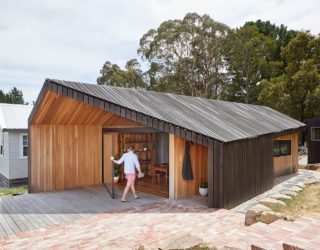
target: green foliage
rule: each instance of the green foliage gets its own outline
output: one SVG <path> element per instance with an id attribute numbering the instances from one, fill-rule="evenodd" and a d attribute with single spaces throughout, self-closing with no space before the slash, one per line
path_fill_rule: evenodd
<path id="1" fill-rule="evenodd" d="M 28 192 L 28 190 L 27 186 L 20 186 L 22 187 L 10 188 L 0 188 L 0 197 L 6 196 L 10 196 L 20 194 L 24 194 Z"/>
<path id="2" fill-rule="evenodd" d="M 222 98 L 228 100 L 249 103 L 256 103 L 257 99 L 257 94 L 259 90 L 259 84 L 262 79 L 269 78 L 272 66 L 270 62 L 270 58 L 275 49 L 275 43 L 272 39 L 265 36 L 259 32 L 257 27 L 253 25 L 247 25 L 232 32 L 228 36 L 226 50 L 226 54 L 227 68 L 230 81 L 223 86 Z"/>
<path id="3" fill-rule="evenodd" d="M 281 52 L 282 48 L 286 47 L 289 42 L 298 34 L 298 31 L 292 30 L 288 30 L 287 27 L 282 24 L 279 26 L 277 26 L 269 21 L 261 21 L 260 19 L 254 22 L 246 22 L 244 26 L 251 25 L 253 25 L 257 27 L 259 32 L 265 36 L 270 38 L 274 40 L 276 44 L 276 48 L 275 50 L 272 58 L 269 58 L 275 61 L 281 61 Z"/>
<path id="4" fill-rule="evenodd" d="M 221 87 L 221 83 L 224 76 L 223 45 L 230 28 L 224 24 L 214 21 L 207 15 L 201 16 L 195 13 L 189 13 L 181 20 L 169 20 L 164 22 L 156 29 L 149 30 L 140 40 L 140 46 L 138 52 L 144 60 L 148 60 L 151 66 L 147 73 L 149 77 L 150 89 L 194 96 L 198 96 L 212 98 L 217 98 Z"/>
<path id="5" fill-rule="evenodd" d="M 124 71 L 119 66 L 108 61 L 104 65 L 100 72 L 101 76 L 97 80 L 98 85 L 104 85 L 124 87 L 135 88 L 145 88 L 146 86 L 145 82 L 143 78 L 143 73 L 141 69 L 140 70 L 141 66 L 136 59 L 132 59 L 127 62 Z"/>
<path id="6" fill-rule="evenodd" d="M 280 77 L 274 78 L 269 81 L 262 84 L 262 89 L 258 98 L 261 103 L 270 106 L 291 116 L 299 120 L 304 122 L 308 119 L 320 115 L 320 61 L 319 59 L 320 55 L 320 36 L 316 37 L 306 32 L 302 32 L 289 42 L 287 46 L 283 49 L 281 54 L 286 65 L 284 75 Z"/>
<path id="7" fill-rule="evenodd" d="M 208 182 L 203 180 L 201 180 L 200 184 L 200 188 L 208 188 Z"/>
<path id="8" fill-rule="evenodd" d="M 17 89 L 18 88 L 14 87 L 7 93 L 4 93 L 1 89 L 0 92 L 0 103 L 4 103 L 19 104 L 24 104 L 24 100 L 22 91 Z"/>
<path id="9" fill-rule="evenodd" d="M 0 91 L 0 103 L 5 103 L 6 101 L 6 95 L 1 89 Z"/>
<path id="10" fill-rule="evenodd" d="M 242 27 L 232 30 L 227 25 L 217 22 L 207 15 L 202 16 L 195 13 L 187 13 L 183 19 L 169 20 L 162 23 L 155 29 L 151 29 L 142 36 L 138 52 L 142 59 L 148 62 L 147 69 L 143 72 L 137 60 L 133 59 L 127 62 L 125 69 L 122 69 L 117 65 L 107 61 L 101 70 L 101 76 L 96 80 L 100 84 L 137 88 L 195 96 L 241 102 L 266 105 L 271 107 L 304 122 L 309 118 L 320 115 L 320 89 L 319 85 L 320 65 L 320 36 L 314 36 L 307 32 L 298 32 L 294 30 L 289 30 L 283 25 L 278 26 L 267 21 L 259 20 L 245 23 Z M 0 101 L 3 96 L 0 91 Z"/>

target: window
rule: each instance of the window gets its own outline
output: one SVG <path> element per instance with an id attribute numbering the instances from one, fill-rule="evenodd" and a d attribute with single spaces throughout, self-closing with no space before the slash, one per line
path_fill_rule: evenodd
<path id="1" fill-rule="evenodd" d="M 3 157 L 4 155 L 4 147 L 3 145 L 4 143 L 3 144 L 4 140 L 3 132 L 2 134 L 0 130 L 0 157 Z"/>
<path id="2" fill-rule="evenodd" d="M 320 127 L 311 127 L 311 140 L 314 141 L 320 141 Z"/>
<path id="3" fill-rule="evenodd" d="M 28 135 L 26 134 L 21 134 L 20 137 L 20 158 L 24 158 L 28 157 Z"/>
<path id="4" fill-rule="evenodd" d="M 291 155 L 291 140 L 275 140 L 274 143 L 273 152 L 273 156 L 276 157 L 282 156 Z"/>

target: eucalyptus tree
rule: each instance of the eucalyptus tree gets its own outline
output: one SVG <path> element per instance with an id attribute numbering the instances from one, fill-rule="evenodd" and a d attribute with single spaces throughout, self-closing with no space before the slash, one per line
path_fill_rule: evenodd
<path id="1" fill-rule="evenodd" d="M 222 96 L 223 99 L 248 103 L 256 103 L 259 90 L 259 85 L 262 80 L 268 78 L 270 71 L 272 61 L 270 61 L 270 55 L 275 51 L 275 41 L 267 37 L 260 33 L 255 25 L 246 25 L 229 33 L 225 47 L 226 51 L 225 56 L 227 64 L 228 81 L 224 86 Z"/>
<path id="2" fill-rule="evenodd" d="M 144 74 L 142 70 L 141 71 L 141 66 L 139 62 L 135 59 L 131 59 L 126 63 L 124 71 L 117 64 L 113 64 L 109 61 L 106 61 L 101 70 L 100 69 L 101 76 L 97 78 L 97 83 L 100 85 L 118 86 L 122 87 L 137 88 L 146 88 L 146 83 L 144 79 Z"/>
<path id="3" fill-rule="evenodd" d="M 278 77 L 270 79 L 270 81 L 266 81 L 261 85 L 262 89 L 259 97 L 259 101 L 264 104 L 270 106 L 304 122 L 315 116 L 320 116 L 320 36 L 315 36 L 307 32 L 302 32 L 290 41 L 286 47 L 282 49 L 281 56 L 286 65 L 284 74 Z"/>
<path id="4" fill-rule="evenodd" d="M 207 15 L 201 16 L 195 13 L 189 13 L 181 20 L 169 20 L 164 22 L 156 29 L 152 29 L 145 33 L 140 40 L 140 46 L 137 53 L 151 64 L 148 70 L 150 89 L 172 92 L 194 96 L 217 98 L 221 88 L 221 84 L 225 76 L 224 54 L 223 45 L 230 30 L 226 25 L 215 21 Z"/>

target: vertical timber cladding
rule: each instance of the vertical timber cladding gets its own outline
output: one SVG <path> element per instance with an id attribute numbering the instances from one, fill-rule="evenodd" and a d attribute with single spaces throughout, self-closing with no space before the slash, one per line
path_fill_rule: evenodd
<path id="1" fill-rule="evenodd" d="M 272 139 L 272 135 L 266 135 L 259 137 L 226 143 L 221 143 L 213 140 L 209 140 L 208 147 L 208 173 L 209 177 L 208 181 L 208 203 L 209 207 L 224 208 L 230 209 L 271 188 L 273 184 L 273 159 L 272 150 L 273 146 Z"/>
<path id="2" fill-rule="evenodd" d="M 174 197 L 177 199 L 181 198 L 192 197 L 198 194 L 199 190 L 199 186 L 201 181 L 208 181 L 208 171 L 207 167 L 208 163 L 208 148 L 205 146 L 199 144 L 193 143 L 182 138 L 174 135 L 174 171 L 174 188 L 175 192 Z M 185 142 L 191 143 L 190 150 L 190 156 L 193 174 L 194 180 L 184 180 L 182 176 L 182 171 L 183 163 L 185 152 Z"/>
<path id="3" fill-rule="evenodd" d="M 31 191 L 36 192 L 67 189 L 101 183 L 101 148 L 102 138 L 100 126 L 72 125 L 37 124 L 39 125 L 32 124 L 31 127 L 31 165 Z"/>
<path id="4" fill-rule="evenodd" d="M 291 142 L 291 153 L 290 155 L 284 156 L 273 157 L 273 167 L 274 177 L 282 176 L 285 175 L 297 172 L 298 170 L 298 132 L 288 134 L 274 137 L 273 140 L 290 140 Z"/>

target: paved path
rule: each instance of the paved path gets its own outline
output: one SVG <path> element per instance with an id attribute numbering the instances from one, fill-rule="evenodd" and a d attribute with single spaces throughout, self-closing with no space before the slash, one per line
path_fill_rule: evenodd
<path id="1" fill-rule="evenodd" d="M 0 198 L 0 236 L 47 227 L 49 226 L 68 222 L 115 210 L 128 208 L 139 205 L 145 204 L 164 199 L 159 197 L 150 195 L 143 193 L 139 194 L 142 198 L 135 201 L 129 196 L 132 202 L 123 203 L 118 199 L 112 200 L 102 185 L 78 189 L 56 192 L 38 193 Z"/>
<path id="2" fill-rule="evenodd" d="M 287 243 L 313 250 L 319 249 L 320 243 L 320 220 L 301 218 L 294 222 L 278 221 L 269 225 L 257 223 L 249 227 L 244 226 L 244 214 L 222 209 L 218 210 L 206 208 L 202 206 L 195 206 L 167 200 L 159 202 L 155 202 L 116 212 L 103 214 L 41 229 L 19 233 L 1 238 L 0 243 L 3 249 L 45 249 L 49 248 L 60 249 L 70 248 L 101 249 L 136 249 L 141 246 L 150 249 L 160 248 L 164 249 L 181 248 L 189 247 L 203 242 L 210 246 L 221 248 L 225 246 L 234 247 L 241 249 L 250 249 L 252 244 L 269 249 L 282 249 L 282 244 Z"/>
<path id="3" fill-rule="evenodd" d="M 313 177 L 319 179 L 320 179 L 320 172 L 313 171 L 309 170 L 299 170 L 297 174 L 281 177 L 275 179 L 275 184 L 276 184 L 272 189 L 267 191 L 240 205 L 232 209 L 232 210 L 237 212 L 244 213 L 250 208 L 258 204 L 258 201 L 264 198 L 270 197 L 274 194 L 280 193 L 283 191 L 287 190 L 300 182 L 302 182 L 307 179 Z"/>

